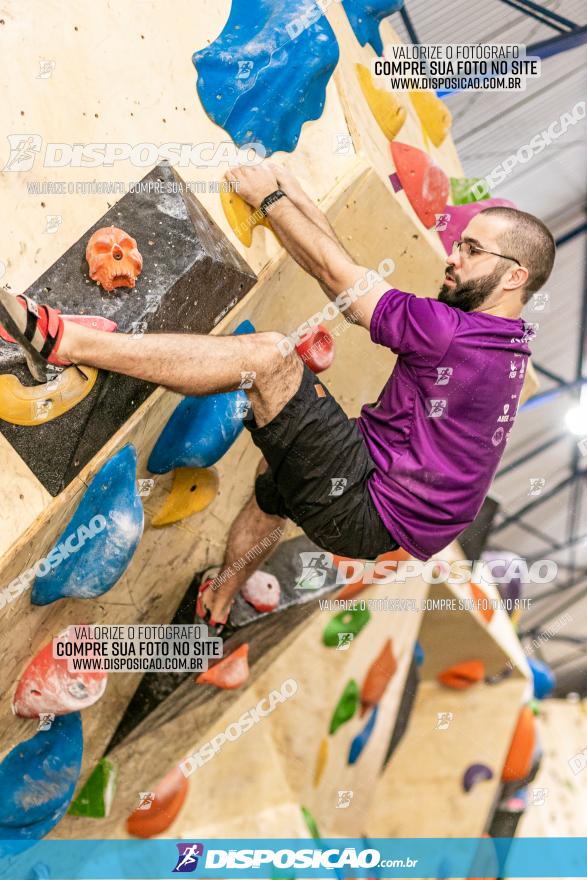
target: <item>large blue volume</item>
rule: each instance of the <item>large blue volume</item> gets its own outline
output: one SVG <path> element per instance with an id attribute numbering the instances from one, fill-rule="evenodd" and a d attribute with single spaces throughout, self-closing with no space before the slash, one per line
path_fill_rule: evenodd
<path id="1" fill-rule="evenodd" d="M 204 468 L 212 466 L 227 452 L 244 428 L 244 420 L 249 408 L 247 395 L 243 389 L 231 392 L 215 394 L 202 397 L 187 397 L 178 405 L 161 434 L 151 454 L 148 464 L 149 471 L 157 474 L 166 473 L 178 467 L 193 467 Z M 248 321 L 244 321 L 235 329 L 235 335 L 254 333 L 254 326 Z"/>
<path id="2" fill-rule="evenodd" d="M 10 751 L 0 765 L 0 839 L 28 840 L 41 839 L 58 823 L 65 813 L 72 798 L 80 774 L 83 750 L 83 739 L 81 717 L 78 712 L 54 718 L 49 729 L 40 731 L 34 737 L 21 743 Z"/>
<path id="3" fill-rule="evenodd" d="M 94 598 L 110 590 L 125 572 L 140 542 L 144 526 L 144 511 L 137 487 L 136 469 L 137 457 L 133 445 L 127 445 L 109 460 L 96 475 L 90 484 L 69 524 L 45 559 L 46 575 L 41 566 L 33 587 L 31 602 L 36 605 L 45 605 L 62 598 Z"/>
<path id="4" fill-rule="evenodd" d="M 275 151 L 292 151 L 297 144 L 302 126 L 307 121 L 319 118 L 324 109 L 326 87 L 338 61 L 339 51 L 335 36 L 327 20 L 314 0 L 255 0 L 233 0 L 229 17 L 222 32 L 211 45 L 194 53 L 193 61 L 198 73 L 197 89 L 204 108 L 213 121 L 228 132 L 237 145 L 261 143 L 267 156 Z"/>

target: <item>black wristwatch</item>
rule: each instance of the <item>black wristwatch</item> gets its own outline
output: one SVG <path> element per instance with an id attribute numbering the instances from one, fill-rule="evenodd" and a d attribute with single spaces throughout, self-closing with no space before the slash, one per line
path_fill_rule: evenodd
<path id="1" fill-rule="evenodd" d="M 259 206 L 259 210 L 263 216 L 267 216 L 267 209 L 276 202 L 282 198 L 286 197 L 286 193 L 281 190 L 282 189 L 278 189 L 266 196 Z"/>

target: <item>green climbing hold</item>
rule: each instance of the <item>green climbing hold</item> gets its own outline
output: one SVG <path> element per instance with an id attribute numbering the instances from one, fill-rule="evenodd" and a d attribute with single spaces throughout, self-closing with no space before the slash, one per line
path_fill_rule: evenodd
<path id="1" fill-rule="evenodd" d="M 323 643 L 329 647 L 338 647 L 341 642 L 339 638 L 339 634 L 350 634 L 350 638 L 346 636 L 346 641 L 349 641 L 360 633 L 369 621 L 371 616 L 369 610 L 346 610 L 334 616 L 325 627 L 323 634 Z"/>
<path id="2" fill-rule="evenodd" d="M 539 700 L 533 698 L 529 702 L 529 706 L 534 716 L 539 716 L 541 711 Z"/>
<path id="3" fill-rule="evenodd" d="M 487 183 L 484 178 L 464 178 L 460 179 L 451 177 L 450 180 L 451 186 L 452 200 L 455 205 L 463 205 L 484 200 L 490 198 L 490 192 Z"/>
<path id="4" fill-rule="evenodd" d="M 72 815 L 96 818 L 104 818 L 108 816 L 113 801 L 116 784 L 116 769 L 111 762 L 103 757 L 99 762 L 78 795 L 69 808 L 68 813 Z"/>
<path id="5" fill-rule="evenodd" d="M 357 710 L 360 698 L 357 682 L 352 678 L 347 684 L 338 702 L 333 714 L 330 724 L 329 732 L 331 735 L 335 733 L 337 729 L 351 719 Z"/>
<path id="6" fill-rule="evenodd" d="M 301 806 L 301 810 L 305 821 L 307 826 L 310 833 L 313 838 L 318 840 L 320 839 L 320 835 L 316 821 L 309 809 L 304 806 Z"/>

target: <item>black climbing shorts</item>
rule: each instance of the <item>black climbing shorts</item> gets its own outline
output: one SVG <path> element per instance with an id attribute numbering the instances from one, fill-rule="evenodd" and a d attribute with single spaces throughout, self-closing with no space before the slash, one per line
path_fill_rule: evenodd
<path id="1" fill-rule="evenodd" d="M 354 419 L 349 419 L 341 407 L 309 367 L 305 365 L 300 388 L 273 420 L 265 426 L 257 427 L 252 417 L 244 420 L 255 444 L 261 450 L 270 468 L 256 478 L 255 491 L 257 503 L 265 513 L 289 518 L 302 528 L 308 537 L 321 548 L 335 554 L 356 558 L 372 559 L 399 546 L 385 527 L 373 503 L 367 485 L 368 477 L 375 467 Z"/>

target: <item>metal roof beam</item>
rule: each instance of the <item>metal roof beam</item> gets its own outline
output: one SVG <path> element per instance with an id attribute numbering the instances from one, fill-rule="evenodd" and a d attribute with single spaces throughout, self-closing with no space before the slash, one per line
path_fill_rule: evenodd
<path id="1" fill-rule="evenodd" d="M 557 54 L 577 48 L 582 45 L 587 41 L 587 26 L 577 27 L 573 30 L 561 33 L 557 36 L 536 43 L 527 47 L 527 56 L 537 56 L 544 60 Z"/>
<path id="2" fill-rule="evenodd" d="M 546 10 L 534 3 L 527 2 L 527 0 L 501 0 L 502 3 L 557 31 L 561 34 L 567 34 L 569 28 L 572 29 L 576 26 L 556 14 L 549 15 Z M 555 19 L 559 18 L 563 19 L 560 22 Z"/>
<path id="3" fill-rule="evenodd" d="M 519 457 L 509 464 L 503 467 L 496 475 L 495 480 L 509 473 L 521 465 L 527 462 L 536 456 L 556 445 L 562 440 L 569 437 L 565 431 L 546 441 L 533 449 L 529 452 Z"/>
<path id="4" fill-rule="evenodd" d="M 542 504 L 556 496 L 560 491 L 570 485 L 578 478 L 584 475 L 582 471 L 578 474 L 572 474 L 555 486 L 548 492 L 543 495 L 538 496 L 535 500 L 525 505 L 493 528 L 491 532 L 492 535 L 500 531 L 509 525 L 516 522 L 528 512 L 535 509 Z"/>

